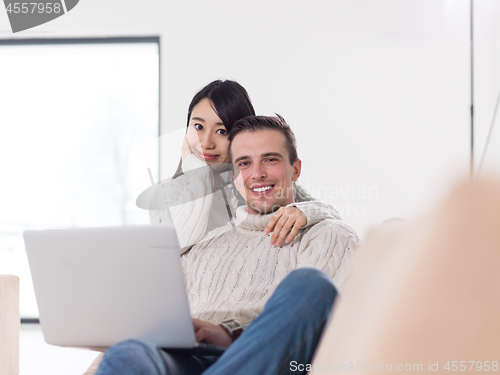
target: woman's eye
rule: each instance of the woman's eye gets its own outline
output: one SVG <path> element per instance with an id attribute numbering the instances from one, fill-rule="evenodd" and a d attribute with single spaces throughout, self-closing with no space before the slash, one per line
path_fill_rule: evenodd
<path id="1" fill-rule="evenodd" d="M 221 135 L 225 135 L 227 134 L 227 130 L 225 129 L 218 129 L 216 132 L 216 133 Z"/>
<path id="2" fill-rule="evenodd" d="M 203 128 L 204 127 L 200 124 L 194 124 L 193 127 L 197 130 L 202 130 Z"/>

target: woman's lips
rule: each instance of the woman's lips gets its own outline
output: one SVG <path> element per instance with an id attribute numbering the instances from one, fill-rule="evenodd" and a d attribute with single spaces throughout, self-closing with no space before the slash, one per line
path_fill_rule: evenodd
<path id="1" fill-rule="evenodd" d="M 204 153 L 198 152 L 199 157 L 205 160 L 212 160 L 218 157 L 220 155 Z"/>

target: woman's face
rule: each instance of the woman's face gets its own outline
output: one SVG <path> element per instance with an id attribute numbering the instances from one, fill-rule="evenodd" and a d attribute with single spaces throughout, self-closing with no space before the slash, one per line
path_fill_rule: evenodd
<path id="1" fill-rule="evenodd" d="M 218 163 L 229 163 L 228 150 L 229 144 L 228 137 L 228 133 L 222 121 L 212 107 L 210 100 L 208 98 L 204 98 L 193 108 L 188 126 L 187 135 L 187 140 L 194 155 L 200 159 L 205 161 L 213 168 L 217 170 L 226 167 Z"/>

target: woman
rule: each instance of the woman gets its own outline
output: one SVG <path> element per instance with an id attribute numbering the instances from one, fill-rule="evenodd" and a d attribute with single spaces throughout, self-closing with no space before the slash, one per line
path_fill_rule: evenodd
<path id="1" fill-rule="evenodd" d="M 187 129 L 182 148 L 182 157 L 177 170 L 172 179 L 159 183 L 149 204 L 152 223 L 173 222 L 177 232 L 181 246 L 185 248 L 201 240 L 208 231 L 232 222 L 236 208 L 245 203 L 234 187 L 229 170 L 231 166 L 228 154 L 228 133 L 235 122 L 242 118 L 256 114 L 246 91 L 238 82 L 217 80 L 207 85 L 194 96 L 188 109 Z M 326 218 L 341 219 L 334 207 L 317 200 L 298 184 L 294 185 L 295 204 L 278 209 L 266 228 L 264 236 L 272 232 L 271 242 L 279 246 L 285 240 L 289 243 L 301 227 L 308 226 Z"/>

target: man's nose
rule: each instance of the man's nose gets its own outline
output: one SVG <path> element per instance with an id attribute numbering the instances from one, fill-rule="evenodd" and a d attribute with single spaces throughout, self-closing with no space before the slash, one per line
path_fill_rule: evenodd
<path id="1" fill-rule="evenodd" d="M 255 179 L 262 179 L 267 177 L 267 174 L 264 167 L 259 163 L 255 163 L 252 170 L 252 178 Z"/>

